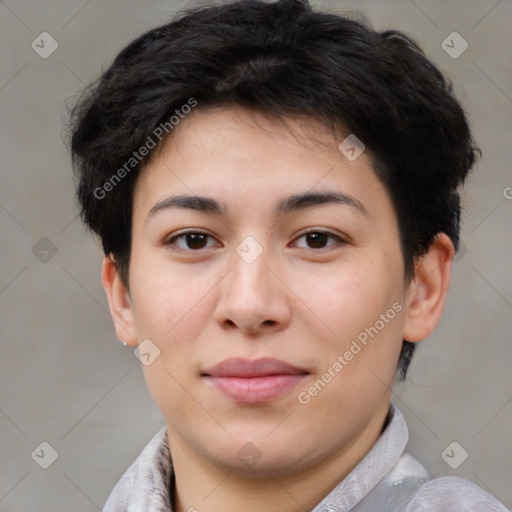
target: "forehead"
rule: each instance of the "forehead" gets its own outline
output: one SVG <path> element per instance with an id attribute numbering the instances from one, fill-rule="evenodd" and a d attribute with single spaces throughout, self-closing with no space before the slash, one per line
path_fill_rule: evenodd
<path id="1" fill-rule="evenodd" d="M 237 107 L 203 111 L 197 110 L 182 121 L 142 171 L 136 184 L 134 209 L 147 211 L 171 194 L 214 197 L 228 207 L 237 203 L 246 209 L 252 207 L 256 213 L 259 206 L 267 211 L 286 195 L 327 190 L 353 196 L 370 211 L 392 207 L 387 192 L 375 174 L 370 156 L 365 152 L 351 162 L 338 147 L 348 134 L 338 133 L 319 122 L 303 118 L 281 120 Z"/>

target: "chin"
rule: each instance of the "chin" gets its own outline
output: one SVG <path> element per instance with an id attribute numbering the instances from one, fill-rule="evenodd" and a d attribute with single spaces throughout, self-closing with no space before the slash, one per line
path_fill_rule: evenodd
<path id="1" fill-rule="evenodd" d="M 308 456 L 308 443 L 304 440 L 298 440 L 296 436 L 287 435 L 271 440 L 265 437 L 271 429 L 265 429 L 263 436 L 260 429 L 257 433 L 252 431 L 252 435 L 236 436 L 223 446 L 222 452 L 208 453 L 210 459 L 216 466 L 220 466 L 223 470 L 246 477 L 267 478 L 271 475 L 277 477 L 291 475 L 306 469 L 315 463 L 312 456 Z M 297 452 L 298 446 L 303 451 Z"/>
<path id="2" fill-rule="evenodd" d="M 279 477 L 283 477 L 291 475 L 301 471 L 307 468 L 302 468 L 297 459 L 289 457 L 289 451 L 286 453 L 273 453 L 271 457 L 265 456 L 262 452 L 251 460 L 247 454 L 240 460 L 237 454 L 228 460 L 220 461 L 226 470 L 242 477 L 258 478 Z"/>

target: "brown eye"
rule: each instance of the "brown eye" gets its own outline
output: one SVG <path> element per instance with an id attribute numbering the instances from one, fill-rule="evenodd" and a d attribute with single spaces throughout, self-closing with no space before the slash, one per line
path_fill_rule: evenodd
<path id="1" fill-rule="evenodd" d="M 214 245 L 214 241 L 213 237 L 205 233 L 199 232 L 186 232 L 174 236 L 169 239 L 166 243 L 166 245 L 173 245 L 183 250 L 188 251 L 195 251 L 203 249 L 210 247 Z"/>
<path id="2" fill-rule="evenodd" d="M 327 234 L 323 233 L 310 233 L 306 235 L 306 239 L 307 243 L 310 248 L 321 248 L 325 247 L 327 243 L 329 238 Z"/>
<path id="3" fill-rule="evenodd" d="M 331 233 L 318 231 L 319 232 L 312 232 L 314 231 L 301 235 L 297 240 L 305 240 L 301 243 L 297 242 L 297 245 L 302 248 L 313 249 L 322 249 L 327 248 L 338 243 L 343 243 L 343 240 L 338 236 Z"/>
<path id="4" fill-rule="evenodd" d="M 196 233 L 194 234 L 189 234 L 185 235 L 186 244 L 188 248 L 193 249 L 201 249 L 205 247 L 207 243 L 208 236 L 201 233 Z"/>

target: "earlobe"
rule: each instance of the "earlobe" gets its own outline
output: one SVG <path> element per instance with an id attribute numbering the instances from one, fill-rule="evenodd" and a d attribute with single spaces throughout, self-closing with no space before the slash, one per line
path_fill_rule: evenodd
<path id="1" fill-rule="evenodd" d="M 118 273 L 117 267 L 111 255 L 107 255 L 104 259 L 102 267 L 101 277 L 102 283 L 108 299 L 110 312 L 114 323 L 117 337 L 126 345 L 136 347 L 138 343 L 135 326 L 133 309 L 130 296 Z"/>
<path id="2" fill-rule="evenodd" d="M 405 319 L 403 335 L 403 339 L 412 342 L 421 341 L 430 335 L 440 320 L 450 282 L 452 264 L 455 252 L 453 244 L 446 234 L 440 233 L 431 244 L 427 252 L 421 257 L 416 266 L 415 273 L 407 291 Z"/>

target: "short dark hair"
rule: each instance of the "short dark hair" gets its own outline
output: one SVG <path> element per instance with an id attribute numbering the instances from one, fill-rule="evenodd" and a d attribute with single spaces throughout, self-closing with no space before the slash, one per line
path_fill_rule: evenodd
<path id="1" fill-rule="evenodd" d="M 154 134 L 172 133 L 171 117 L 193 101 L 203 107 L 236 105 L 273 115 L 280 119 L 300 115 L 348 130 L 363 142 L 372 158 L 376 174 L 386 187 L 396 210 L 406 277 L 412 277 L 415 259 L 424 254 L 438 233 L 446 233 L 457 249 L 460 229 L 460 199 L 458 188 L 464 181 L 478 154 L 463 110 L 453 95 L 451 85 L 410 38 L 398 31 L 375 32 L 365 21 L 312 10 L 307 0 L 242 0 L 218 5 L 204 6 L 183 12 L 170 23 L 147 32 L 126 46 L 102 75 L 84 94 L 71 113 L 71 150 L 77 179 L 77 194 L 83 222 L 101 238 L 104 253 L 113 256 L 123 283 L 128 286 L 134 186 L 141 168 L 149 161 L 152 153 L 133 153 L 156 139 L 159 147 L 166 138 Z M 405 377 L 415 346 L 404 339 L 398 367 L 401 379 Z"/>

